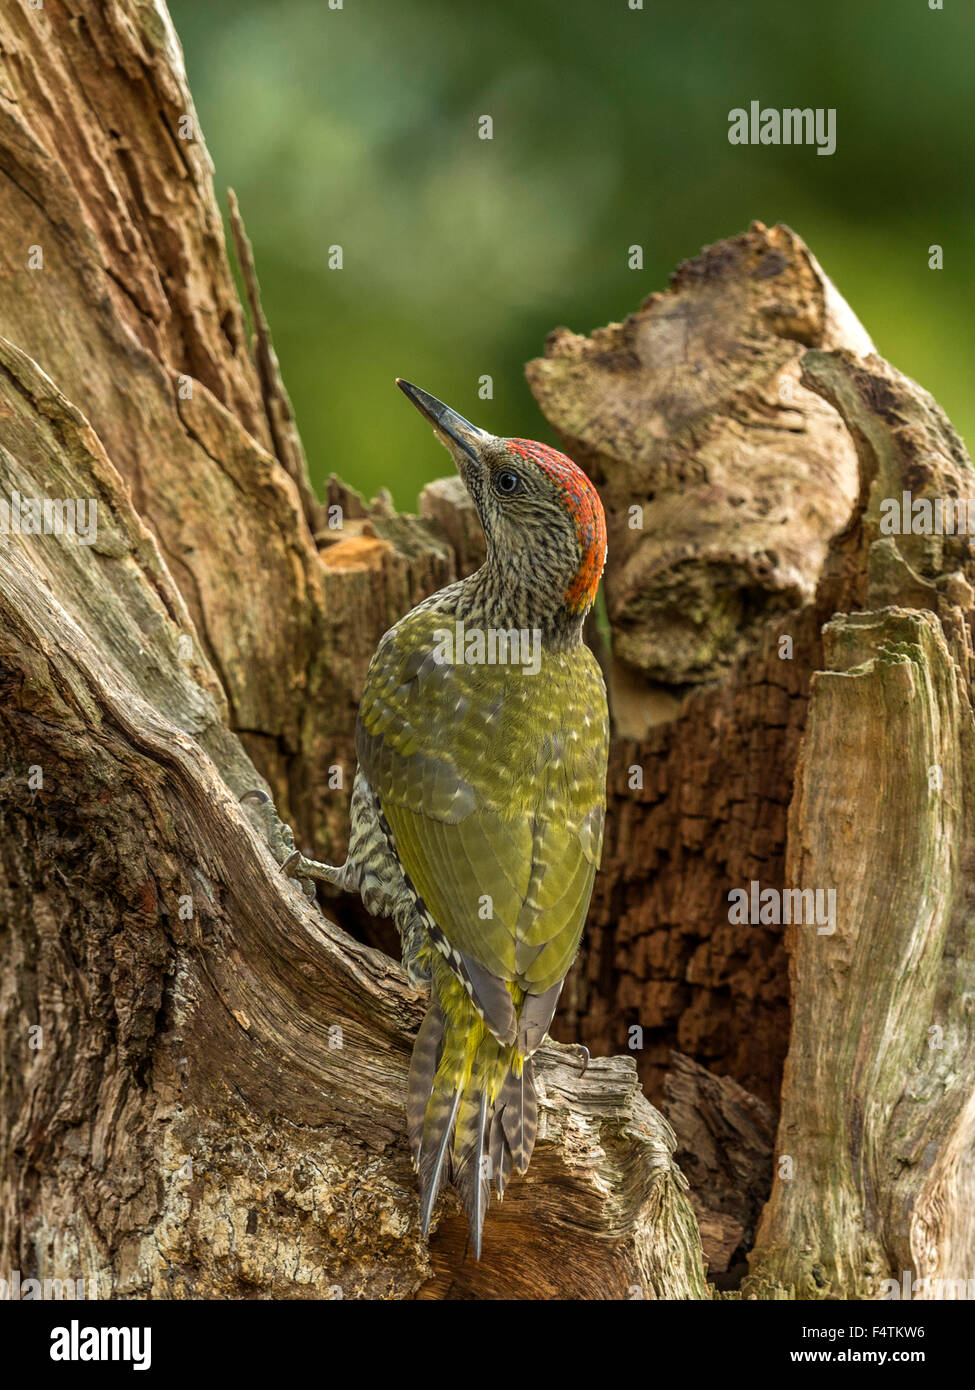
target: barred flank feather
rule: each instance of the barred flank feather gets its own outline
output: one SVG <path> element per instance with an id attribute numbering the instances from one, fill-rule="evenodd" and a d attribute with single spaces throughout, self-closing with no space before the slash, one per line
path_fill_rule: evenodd
<path id="1" fill-rule="evenodd" d="M 415 1040 L 409 1072 L 407 1102 L 407 1126 L 409 1140 L 414 1158 L 418 1160 L 428 1102 L 432 1094 L 435 1077 L 440 1058 L 444 1027 L 443 1016 L 434 990 L 430 1006 Z"/>
<path id="2" fill-rule="evenodd" d="M 480 1259 L 482 1230 L 492 1182 L 500 1199 L 512 1171 L 526 1172 L 537 1130 L 537 1104 L 530 1059 L 524 1058 L 516 1045 L 502 1045 L 483 1022 L 457 977 L 435 966 L 431 1006 L 416 1039 L 410 1071 L 407 1109 L 409 1138 L 419 1173 L 421 1228 L 426 1236 L 435 1203 L 445 1178 L 455 1186 L 467 1215 L 475 1258 Z"/>
<path id="3" fill-rule="evenodd" d="M 534 1146 L 537 1132 L 537 1098 L 534 1085 L 531 1058 L 526 1058 L 520 1076 L 511 1071 L 504 1082 L 498 1103 L 504 1135 L 513 1166 L 518 1173 L 524 1174 L 527 1170 Z"/>

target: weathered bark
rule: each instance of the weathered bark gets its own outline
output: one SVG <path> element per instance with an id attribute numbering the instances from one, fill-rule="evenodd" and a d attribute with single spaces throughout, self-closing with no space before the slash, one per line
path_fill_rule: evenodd
<path id="1" fill-rule="evenodd" d="M 825 627 L 824 670 L 816 674 L 789 819 L 788 881 L 836 891 L 836 930 L 789 926 L 792 1027 L 776 1150 L 776 1180 L 750 1259 L 749 1294 L 761 1297 L 874 1297 L 910 1276 L 916 1297 L 951 1296 L 952 1281 L 975 1279 L 975 1044 L 969 1018 L 975 971 L 972 924 L 975 913 L 975 728 L 971 706 L 974 561 L 967 536 L 884 535 L 880 525 L 882 499 L 975 497 L 975 474 L 959 439 L 931 397 L 879 359 L 809 353 L 802 379 L 839 409 L 859 449 L 862 507 L 826 569 L 823 597 L 867 610 L 838 613 Z"/>
<path id="2" fill-rule="evenodd" d="M 683 1054 L 673 1053 L 665 1084 L 664 1112 L 679 1139 L 675 1158 L 688 1181 L 690 1201 L 698 1221 L 709 1276 L 720 1286 L 736 1286 L 742 1276 L 744 1256 L 752 1247 L 756 1223 L 771 1187 L 775 1120 L 770 1108 L 747 1092 L 731 1078 L 715 1076 Z"/>

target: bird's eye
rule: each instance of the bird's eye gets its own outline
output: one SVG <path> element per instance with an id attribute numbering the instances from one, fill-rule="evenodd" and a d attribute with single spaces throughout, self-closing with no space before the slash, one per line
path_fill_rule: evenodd
<path id="1" fill-rule="evenodd" d="M 511 496 L 520 491 L 523 486 L 522 480 L 518 474 L 510 470 L 502 470 L 494 477 L 494 486 L 496 491 L 503 496 Z"/>

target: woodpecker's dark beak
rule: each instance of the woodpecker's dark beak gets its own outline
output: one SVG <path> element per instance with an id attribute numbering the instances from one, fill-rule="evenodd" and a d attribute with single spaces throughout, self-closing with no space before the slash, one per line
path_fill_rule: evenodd
<path id="1" fill-rule="evenodd" d="M 493 436 L 473 425 L 456 412 L 428 393 L 406 381 L 397 378 L 396 383 L 417 408 L 432 424 L 438 436 L 460 465 L 466 461 L 458 456 L 458 450 L 470 461 L 479 465 L 484 445 L 492 440 Z"/>

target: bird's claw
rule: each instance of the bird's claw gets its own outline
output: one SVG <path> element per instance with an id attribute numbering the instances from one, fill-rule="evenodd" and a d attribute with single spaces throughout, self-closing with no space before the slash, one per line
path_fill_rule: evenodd
<path id="1" fill-rule="evenodd" d="M 250 788 L 240 795 L 239 800 L 240 804 L 255 803 L 255 810 L 253 816 L 260 827 L 265 842 L 277 859 L 288 856 L 294 848 L 294 837 L 290 827 L 278 817 L 272 799 L 265 789 L 259 788 Z"/>
<path id="2" fill-rule="evenodd" d="M 334 890 L 341 886 L 335 881 L 341 873 L 341 869 L 307 858 L 299 850 L 294 850 L 280 866 L 283 873 L 302 882 L 320 882 Z"/>
<path id="3" fill-rule="evenodd" d="M 581 1043 L 571 1044 L 574 1051 L 580 1054 L 581 1069 L 580 1073 L 580 1077 L 584 1077 L 590 1064 L 591 1056 L 589 1049 Z"/>
<path id="4" fill-rule="evenodd" d="M 255 803 L 254 815 L 268 849 L 287 875 L 298 880 L 307 896 L 311 898 L 315 896 L 314 885 L 302 868 L 298 870 L 299 864 L 303 865 L 307 862 L 295 847 L 293 833 L 290 826 L 278 818 L 272 799 L 263 788 L 252 788 L 244 792 L 239 799 L 241 804 Z"/>

